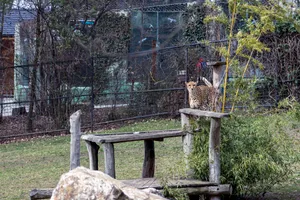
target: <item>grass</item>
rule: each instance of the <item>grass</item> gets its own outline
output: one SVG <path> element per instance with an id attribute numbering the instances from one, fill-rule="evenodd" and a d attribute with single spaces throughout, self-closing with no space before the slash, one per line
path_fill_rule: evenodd
<path id="1" fill-rule="evenodd" d="M 59 136 L 61 137 L 40 138 L 29 141 L 0 145 L 0 199 L 6 200 L 15 199 L 29 199 L 29 191 L 35 188 L 51 188 L 55 187 L 61 175 L 69 170 L 70 140 L 70 136 Z M 182 147 L 181 142 L 181 137 L 166 139 L 162 142 L 155 142 L 156 154 L 156 177 L 168 177 L 184 175 L 184 168 Z M 115 144 L 116 168 L 116 175 L 118 179 L 126 179 L 141 178 L 143 159 L 143 142 L 130 142 L 126 143 Z M 180 122 L 175 120 L 145 120 L 145 121 L 132 124 L 123 127 L 117 130 L 110 130 L 105 132 L 130 132 L 152 130 L 175 129 L 180 128 Z M 274 192 L 284 193 L 295 193 L 300 194 L 300 165 L 295 165 L 296 171 L 294 177 L 294 181 L 287 183 L 280 187 L 275 187 Z M 81 166 L 88 167 L 88 157 L 86 148 L 84 142 L 81 142 Z M 104 162 L 102 148 L 99 154 L 99 170 L 104 171 Z M 284 195 L 279 198 L 283 200 L 292 199 L 297 199 L 297 196 L 288 196 Z"/>
<path id="2" fill-rule="evenodd" d="M 6 200 L 15 199 L 29 199 L 29 191 L 35 188 L 51 188 L 55 187 L 61 175 L 69 170 L 70 140 L 70 136 L 59 136 L 61 137 L 41 138 L 35 139 L 30 141 L 13 143 L 0 145 L 0 199 Z M 131 142 L 129 143 L 121 143 L 115 145 L 116 164 L 116 175 L 118 179 L 124 179 L 141 178 L 143 159 L 143 142 Z M 156 177 L 169 176 L 183 168 L 183 158 L 181 142 L 181 137 L 167 139 L 163 142 L 155 142 L 156 154 Z M 118 132 L 155 130 L 172 129 L 176 129 L 180 128 L 180 122 L 175 120 L 148 120 L 141 122 L 132 124 L 121 128 L 117 130 L 111 130 L 106 132 Z M 84 142 L 81 142 L 81 166 L 88 167 L 88 157 L 86 148 Z M 104 170 L 104 162 L 102 148 L 99 157 L 99 170 Z"/>

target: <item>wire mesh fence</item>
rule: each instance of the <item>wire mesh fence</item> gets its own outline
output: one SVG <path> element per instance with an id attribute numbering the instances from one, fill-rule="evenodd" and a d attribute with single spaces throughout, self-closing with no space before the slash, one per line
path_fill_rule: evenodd
<path id="1" fill-rule="evenodd" d="M 175 116 L 180 108 L 188 107 L 188 97 L 185 88 L 185 82 L 191 80 L 197 81 L 202 75 L 212 82 L 212 68 L 206 64 L 216 58 L 212 55 L 216 54 L 210 49 L 216 49 L 215 45 L 226 45 L 226 41 L 219 41 L 208 46 L 203 44 L 177 46 L 160 49 L 154 45 L 152 49 L 118 57 L 95 57 L 84 60 L 76 60 L 57 62 L 42 63 L 38 65 L 28 65 L 0 68 L 0 75 L 9 72 L 14 76 L 2 76 L 1 83 L 2 91 L 0 100 L 1 116 L 0 137 L 22 135 L 35 133 L 39 134 L 68 131 L 69 116 L 78 109 L 82 109 L 82 127 L 92 131 L 100 128 L 105 124 L 112 122 L 118 122 L 129 119 L 137 119 L 145 117 L 168 115 L 166 116 Z M 260 81 L 256 85 L 257 97 L 261 106 L 272 107 L 281 99 L 292 94 L 287 90 L 288 84 L 283 81 L 275 78 L 274 74 L 267 71 L 261 71 Z"/>

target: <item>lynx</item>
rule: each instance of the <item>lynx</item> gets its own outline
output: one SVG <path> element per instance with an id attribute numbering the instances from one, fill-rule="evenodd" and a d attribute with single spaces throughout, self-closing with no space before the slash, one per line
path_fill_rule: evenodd
<path id="1" fill-rule="evenodd" d="M 190 108 L 196 108 L 202 110 L 212 111 L 215 110 L 216 104 L 217 91 L 212 85 L 212 84 L 203 77 L 202 78 L 202 79 L 206 85 L 207 86 L 201 85 L 203 86 L 197 86 L 197 82 L 192 81 L 188 82 L 186 82 L 186 86 L 189 93 L 189 102 Z"/>

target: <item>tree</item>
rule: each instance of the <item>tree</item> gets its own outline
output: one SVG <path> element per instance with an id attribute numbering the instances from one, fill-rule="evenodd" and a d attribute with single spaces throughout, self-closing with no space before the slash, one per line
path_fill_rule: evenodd
<path id="1" fill-rule="evenodd" d="M 206 17 L 205 21 L 208 23 L 220 23 L 224 25 L 227 31 L 228 43 L 227 47 L 221 47 L 216 50 L 226 59 L 226 66 L 224 84 L 223 103 L 222 112 L 224 112 L 225 105 L 227 101 L 228 77 L 229 71 L 234 79 L 234 80 L 229 86 L 229 91 L 233 92 L 236 94 L 231 94 L 229 99 L 232 103 L 231 111 L 234 111 L 235 103 L 240 102 L 249 105 L 249 99 L 252 103 L 255 96 L 253 92 L 254 87 L 253 86 L 256 82 L 255 76 L 251 79 L 244 79 L 245 75 L 249 72 L 249 67 L 252 63 L 253 66 L 263 69 L 263 65 L 254 57 L 259 53 L 269 50 L 265 44 L 259 39 L 264 35 L 274 32 L 276 23 L 284 21 L 293 21 L 291 10 L 289 10 L 289 4 L 284 0 L 272 0 L 264 1 L 256 0 L 252 1 L 244 0 L 228 0 L 229 18 L 224 18 L 225 14 L 224 12 L 216 3 L 212 2 L 205 4 L 215 11 Z M 233 43 L 237 44 L 235 48 L 232 47 Z"/>
<path id="2" fill-rule="evenodd" d="M 112 12 L 111 10 L 118 7 L 117 1 L 57 1 L 35 0 L 27 0 L 29 11 L 33 9 L 36 16 L 35 22 L 32 27 L 35 29 L 35 34 L 28 37 L 35 38 L 33 47 L 35 51 L 32 62 L 33 66 L 30 72 L 30 103 L 27 126 L 27 131 L 32 131 L 33 127 L 33 123 L 34 111 L 42 113 L 48 111 L 54 120 L 58 129 L 64 126 L 69 114 L 72 101 L 72 87 L 84 86 L 85 87 L 90 86 L 92 80 L 96 80 L 93 84 L 97 86 L 92 93 L 103 91 L 107 81 L 107 72 L 105 67 L 124 58 L 117 56 L 127 53 L 129 38 L 129 19 L 126 12 Z M 81 77 L 80 73 L 85 70 L 88 71 L 85 77 Z M 69 60 L 68 65 L 62 64 L 62 60 Z M 96 56 L 101 57 L 94 60 Z M 53 63 L 52 65 L 44 63 Z"/>

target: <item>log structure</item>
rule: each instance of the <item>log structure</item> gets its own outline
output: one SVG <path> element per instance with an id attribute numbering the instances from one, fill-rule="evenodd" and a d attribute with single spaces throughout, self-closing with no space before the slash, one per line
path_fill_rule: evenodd
<path id="1" fill-rule="evenodd" d="M 197 109 L 184 108 L 186 109 L 180 109 L 182 130 L 172 130 L 128 133 L 104 134 L 95 134 L 81 135 L 80 130 L 80 116 L 82 112 L 78 111 L 71 116 L 70 120 L 71 126 L 70 130 L 71 134 L 71 149 L 70 168 L 72 169 L 79 165 L 80 152 L 78 136 L 85 141 L 88 151 L 90 165 L 90 169 L 94 170 L 98 170 L 98 161 L 99 143 L 103 147 L 104 151 L 105 169 L 105 173 L 116 179 L 115 166 L 114 144 L 119 143 L 137 141 L 144 141 L 144 159 L 142 175 L 142 179 L 123 180 L 124 183 L 140 189 L 153 188 L 158 190 L 162 190 L 166 187 L 171 188 L 175 188 L 188 194 L 191 199 L 199 199 L 199 194 L 205 194 L 209 195 L 211 200 L 217 200 L 221 198 L 221 195 L 229 195 L 233 192 L 231 186 L 227 184 L 223 185 L 220 184 L 220 174 L 221 168 L 220 164 L 221 124 L 221 118 L 230 116 L 231 114 L 197 110 Z M 193 178 L 193 173 L 188 162 L 188 156 L 191 154 L 193 146 L 193 133 L 190 121 L 190 117 L 209 117 L 211 121 L 209 137 L 209 182 L 205 182 L 197 180 L 169 180 L 163 185 L 160 180 L 154 177 L 155 173 L 155 150 L 154 141 L 162 141 L 166 138 L 175 137 L 182 137 L 184 151 L 188 177 Z M 31 199 L 40 199 L 51 196 L 53 189 L 33 189 L 30 194 Z"/>

